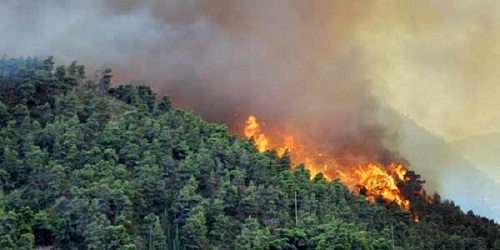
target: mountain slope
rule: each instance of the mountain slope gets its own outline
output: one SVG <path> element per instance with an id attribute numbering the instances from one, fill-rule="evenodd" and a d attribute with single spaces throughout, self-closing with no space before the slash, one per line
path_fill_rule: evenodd
<path id="1" fill-rule="evenodd" d="M 373 204 L 353 194 L 339 181 L 326 181 L 320 174 L 311 180 L 309 173 L 300 166 L 292 171 L 289 156 L 278 157 L 274 150 L 259 154 L 251 141 L 237 138 L 227 132 L 227 126 L 208 123 L 192 113 L 173 108 L 168 97 L 159 98 L 146 86 L 109 86 L 112 71 L 106 69 L 97 79 L 85 80 L 83 66 L 75 64 L 55 68 L 51 58 L 41 61 L 35 58 L 19 59 L 5 58 L 0 60 L 0 144 L 0 156 L 0 249 L 12 250 L 48 246 L 61 249 L 490 249 L 500 246 L 500 226 L 492 221 L 469 213 L 465 214 L 451 202 L 441 202 L 437 195 L 431 204 L 418 194 L 421 189 L 419 176 L 407 175 L 408 183 L 399 183 L 406 192 L 412 194 L 410 211 L 404 211 L 394 204 Z M 413 220 L 417 214 L 420 218 L 419 224 Z"/>
<path id="2" fill-rule="evenodd" d="M 500 200 L 495 198 L 500 191 L 500 185 L 496 182 L 486 173 L 476 166 L 459 152 L 446 142 L 419 125 L 409 117 L 402 114 L 387 105 L 383 105 L 380 112 L 384 122 L 390 125 L 397 124 L 399 129 L 400 141 L 393 149 L 398 151 L 413 165 L 413 169 L 417 171 L 428 184 L 427 186 L 429 190 L 436 190 L 446 198 L 452 199 L 463 208 L 466 210 L 473 210 L 479 214 L 493 218 L 497 221 L 500 221 Z M 489 146 L 483 146 L 479 150 Z"/>
<path id="3" fill-rule="evenodd" d="M 453 147 L 458 151 L 464 155 L 479 168 L 489 175 L 498 183 L 500 183 L 500 133 L 489 133 L 487 134 L 479 135 L 452 142 Z"/>

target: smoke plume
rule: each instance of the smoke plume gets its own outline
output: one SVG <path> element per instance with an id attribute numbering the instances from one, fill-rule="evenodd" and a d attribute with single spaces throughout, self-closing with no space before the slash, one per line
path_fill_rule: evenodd
<path id="1" fill-rule="evenodd" d="M 3 15 L 8 17 L 1 27 L 13 34 L 3 42 L 4 53 L 53 54 L 66 61 L 76 58 L 95 65 L 106 64 L 114 67 L 119 80 L 145 80 L 161 92 L 170 93 L 176 101 L 186 108 L 192 109 L 209 120 L 231 124 L 241 123 L 248 114 L 255 114 L 269 125 L 297 133 L 315 142 L 325 142 L 332 154 L 347 151 L 376 156 L 383 131 L 377 125 L 375 114 L 376 104 L 371 94 L 371 83 L 367 77 L 361 47 L 355 36 L 358 28 L 369 15 L 369 4 L 352 1 L 271 1 L 189 0 L 171 0 L 167 1 L 65 1 L 61 4 L 55 1 L 39 1 L 31 6 L 13 0 L 2 5 Z"/>

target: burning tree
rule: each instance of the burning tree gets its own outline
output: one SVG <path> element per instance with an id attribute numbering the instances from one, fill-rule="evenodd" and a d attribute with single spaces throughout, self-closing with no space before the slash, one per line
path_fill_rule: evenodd
<path id="1" fill-rule="evenodd" d="M 412 210 L 415 220 L 418 221 L 423 209 L 422 204 L 431 202 L 431 200 L 426 194 L 422 186 L 424 182 L 420 180 L 420 176 L 416 174 L 412 171 L 408 171 L 403 164 L 395 163 L 384 164 L 376 161 L 371 161 L 364 163 L 359 163 L 350 159 L 342 159 L 333 155 L 318 150 L 312 145 L 305 145 L 301 143 L 292 135 L 288 133 L 279 133 L 281 141 L 279 144 L 264 133 L 261 125 L 256 116 L 252 115 L 247 118 L 243 133 L 245 137 L 253 140 L 255 146 L 259 152 L 263 152 L 274 149 L 279 157 L 289 154 L 293 162 L 298 163 L 304 163 L 306 169 L 310 171 L 311 179 L 320 173 L 328 180 L 338 179 L 357 195 L 361 195 L 373 203 L 377 203 L 380 199 L 388 205 L 395 203 L 404 210 Z M 292 168 L 296 168 L 297 164 L 291 164 Z"/>

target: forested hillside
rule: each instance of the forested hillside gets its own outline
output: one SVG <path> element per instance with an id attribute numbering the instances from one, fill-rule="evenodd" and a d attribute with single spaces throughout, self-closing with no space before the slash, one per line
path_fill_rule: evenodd
<path id="1" fill-rule="evenodd" d="M 327 182 L 320 174 L 311 180 L 308 172 L 301 165 L 292 172 L 290 158 L 286 155 L 280 158 L 274 151 L 258 153 L 251 141 L 229 134 L 226 126 L 206 122 L 190 112 L 175 109 L 167 96 L 159 97 L 147 86 L 111 85 L 111 69 L 105 69 L 92 79 L 86 79 L 84 67 L 76 63 L 56 67 L 52 58 L 41 60 L 34 58 L 2 58 L 0 62 L 0 221 L 0 249 L 32 249 L 43 245 L 61 249 L 340 249 L 500 249 L 500 227 L 492 221 L 475 215 L 471 212 L 463 213 L 453 202 L 443 201 L 435 194 L 432 204 L 417 195 L 422 183 L 417 174 L 408 171 L 409 184 L 401 187 L 412 202 L 410 211 L 403 211 L 396 205 L 372 205 L 361 196 L 354 196 L 340 181 Z M 419 215 L 419 223 L 413 220 Z"/>

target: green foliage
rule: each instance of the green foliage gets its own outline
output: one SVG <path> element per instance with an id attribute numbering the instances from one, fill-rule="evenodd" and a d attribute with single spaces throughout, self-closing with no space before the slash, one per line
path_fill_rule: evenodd
<path id="1" fill-rule="evenodd" d="M 27 234 L 22 234 L 17 245 L 19 250 L 32 250 L 34 247 L 35 240 L 35 236 L 31 233 L 25 233 Z"/>
<path id="2" fill-rule="evenodd" d="M 272 236 L 270 240 L 270 249 L 289 250 L 295 250 L 302 249 L 306 248 L 308 239 L 306 232 L 307 231 L 300 228 L 293 228 L 291 229 L 281 228 L 277 230 Z"/>
<path id="3" fill-rule="evenodd" d="M 85 245 L 87 249 L 133 249 L 136 247 L 131 243 L 130 236 L 126 232 L 124 226 L 120 225 L 115 226 L 110 224 L 102 214 L 94 221 L 89 224 L 84 234 L 85 240 Z"/>
<path id="4" fill-rule="evenodd" d="M 17 248 L 12 239 L 10 235 L 7 235 L 3 234 L 5 235 L 0 236 L 0 249 L 11 250 L 16 250 Z"/>
<path id="5" fill-rule="evenodd" d="M 196 206 L 191 210 L 189 212 L 186 219 L 185 224 L 182 228 L 182 232 L 181 241 L 186 249 L 203 249 L 207 245 L 208 241 L 207 236 L 206 238 L 207 231 L 205 213 L 205 208 L 201 204 Z"/>
<path id="6" fill-rule="evenodd" d="M 269 229 L 263 229 L 257 220 L 253 218 L 247 218 L 244 223 L 240 235 L 237 236 L 236 239 L 235 249 L 242 250 L 260 249 L 264 249 L 268 248 L 269 244 L 269 236 L 270 234 Z"/>
<path id="7" fill-rule="evenodd" d="M 166 237 L 164 228 L 162 228 L 159 217 L 151 213 L 144 217 L 144 232 L 143 234 L 145 239 L 147 239 L 147 243 L 148 249 L 165 249 L 167 246 L 166 241 Z"/>
<path id="8" fill-rule="evenodd" d="M 352 224 L 348 224 L 338 221 L 334 221 L 316 228 L 315 236 L 312 237 L 308 243 L 313 249 L 327 249 L 332 250 L 339 249 L 360 249 L 364 250 L 377 249 L 392 249 L 388 241 L 383 239 L 377 239 L 371 236 L 367 231 L 363 230 Z"/>
<path id="9" fill-rule="evenodd" d="M 422 182 L 417 174 L 409 172 L 410 183 L 402 188 L 412 201 L 411 213 L 392 206 L 388 208 L 372 204 L 354 195 L 338 181 L 326 182 L 321 175 L 312 180 L 302 164 L 291 171 L 289 154 L 280 158 L 273 150 L 260 155 L 249 141 L 230 135 L 226 126 L 208 123 L 191 113 L 175 109 L 167 96 L 160 98 L 147 86 L 120 85 L 111 87 L 111 69 L 97 73 L 95 79 L 86 81 L 84 67 L 75 62 L 57 67 L 51 57 L 42 61 L 35 58 L 4 58 L 0 60 L 0 191 L 0 249 L 32 249 L 38 245 L 63 249 L 297 249 L 500 249 L 500 228 L 495 222 L 460 210 L 457 206 L 436 196 L 434 204 L 428 204 L 419 194 Z M 421 223 L 412 222 L 412 212 L 420 215 Z"/>

